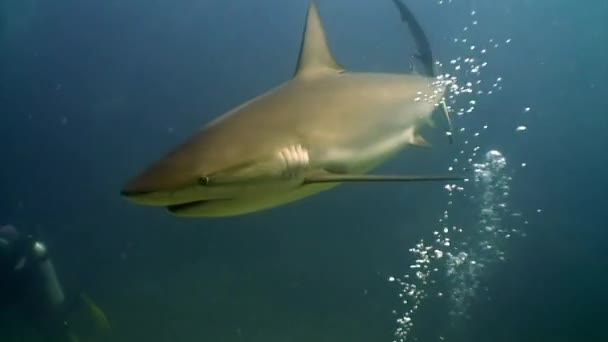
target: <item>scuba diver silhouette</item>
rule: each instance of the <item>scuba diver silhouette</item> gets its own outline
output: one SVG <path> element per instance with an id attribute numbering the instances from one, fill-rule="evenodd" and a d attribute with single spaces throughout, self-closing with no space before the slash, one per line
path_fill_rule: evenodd
<path id="1" fill-rule="evenodd" d="M 0 310 L 4 310 L 10 307 L 17 307 L 23 309 L 43 335 L 50 341 L 65 342 L 77 342 L 78 338 L 71 330 L 67 319 L 74 303 L 68 305 L 63 287 L 57 275 L 52 261 L 45 244 L 31 235 L 22 234 L 12 225 L 0 226 Z M 80 298 L 93 316 L 93 319 L 103 321 L 101 325 L 109 327 L 105 314 L 86 296 L 81 294 Z"/>

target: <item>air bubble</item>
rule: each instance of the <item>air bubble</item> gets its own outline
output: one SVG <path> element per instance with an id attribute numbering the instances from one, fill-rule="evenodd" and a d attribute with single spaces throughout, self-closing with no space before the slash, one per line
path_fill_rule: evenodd
<path id="1" fill-rule="evenodd" d="M 499 151 L 491 151 L 484 155 L 479 137 L 481 132 L 488 129 L 488 125 L 479 126 L 472 131 L 473 126 L 466 124 L 460 126 L 457 130 L 462 137 L 464 150 L 456 150 L 458 158 L 454 158 L 452 163 L 446 166 L 449 172 L 462 169 L 464 175 L 473 169 L 471 176 L 461 183 L 445 185 L 447 199 L 445 208 L 460 208 L 458 200 L 479 202 L 479 208 L 488 210 L 478 211 L 479 219 L 470 226 L 462 225 L 452 226 L 454 218 L 445 211 L 434 224 L 439 225 L 427 233 L 430 239 L 419 243 L 409 251 L 415 256 L 405 275 L 388 278 L 401 286 L 401 300 L 405 305 L 396 333 L 396 342 L 414 342 L 417 336 L 408 336 L 414 327 L 414 316 L 423 299 L 433 295 L 448 297 L 452 305 L 452 311 L 458 316 L 465 317 L 467 301 L 476 294 L 480 273 L 493 261 L 504 259 L 500 241 L 516 235 L 511 227 L 505 227 L 500 220 L 511 207 L 506 199 L 510 192 L 508 185 L 510 178 L 503 171 L 506 161 Z M 511 39 L 490 39 L 480 43 L 468 39 L 470 32 L 477 28 L 479 18 L 472 18 L 468 26 L 462 27 L 461 37 L 452 37 L 459 50 L 469 51 L 472 56 L 461 56 L 449 59 L 443 64 L 450 64 L 454 75 L 446 74 L 438 75 L 434 84 L 447 88 L 445 99 L 449 110 L 459 120 L 466 120 L 463 114 L 473 113 L 484 96 L 493 94 L 501 89 L 503 79 L 497 75 L 488 75 L 486 83 L 480 79 L 480 74 L 494 72 L 483 59 L 492 47 L 499 48 L 499 43 L 509 44 Z M 441 266 L 444 261 L 452 287 L 441 291 L 428 292 L 430 284 L 440 283 L 440 279 L 434 279 L 435 272 L 445 270 Z M 427 101 L 430 97 L 420 93 L 418 101 Z M 515 123 L 516 130 L 522 132 L 522 128 Z M 514 219 L 522 225 L 523 219 Z M 470 11 L 471 16 L 476 15 L 476 11 Z M 452 132 L 444 132 L 449 137 Z M 476 192 L 468 192 L 471 187 Z M 450 2 L 441 0 L 441 4 Z"/>

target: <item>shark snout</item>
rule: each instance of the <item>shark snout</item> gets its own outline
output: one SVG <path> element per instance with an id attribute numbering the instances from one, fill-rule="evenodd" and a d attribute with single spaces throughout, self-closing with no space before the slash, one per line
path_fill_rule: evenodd
<path id="1" fill-rule="evenodd" d="M 171 168 L 164 164 L 156 164 L 130 180 L 120 190 L 121 195 L 137 203 L 153 205 L 168 205 L 183 201 L 175 198 L 176 192 L 186 189 L 195 183 L 195 178 L 187 176 L 189 175 L 179 168 Z"/>
<path id="2" fill-rule="evenodd" d="M 159 185 L 147 172 L 132 179 L 127 183 L 123 187 L 120 192 L 122 196 L 129 197 L 134 197 L 139 195 L 143 195 L 154 192 L 160 190 Z"/>
<path id="3" fill-rule="evenodd" d="M 142 188 L 137 186 L 137 182 L 126 184 L 120 191 L 120 195 L 135 203 L 139 204 L 157 206 L 163 206 L 172 205 L 184 202 L 184 200 L 175 198 L 173 191 L 169 191 L 155 190 L 147 188 Z"/>
<path id="4" fill-rule="evenodd" d="M 151 201 L 155 196 L 154 194 L 159 192 L 151 188 L 142 186 L 140 180 L 136 178 L 125 185 L 120 191 L 121 196 L 125 197 L 132 201 L 136 203 L 145 204 L 154 204 L 163 205 L 163 201 L 155 203 L 157 201 Z"/>
<path id="5" fill-rule="evenodd" d="M 168 206 L 177 205 L 204 200 L 212 200 L 218 197 L 225 198 L 227 194 L 223 193 L 218 194 L 211 189 L 202 185 L 200 181 L 201 177 L 197 177 L 195 172 L 190 168 L 186 168 L 176 163 L 170 163 L 165 161 L 161 161 L 135 177 L 125 184 L 120 190 L 120 194 L 132 202 L 139 204 L 155 206 Z"/>
<path id="6" fill-rule="evenodd" d="M 143 191 L 131 188 L 127 186 L 122 189 L 121 188 L 120 194 L 125 197 L 134 197 L 140 195 L 144 195 L 150 192 L 144 191 Z"/>
<path id="7" fill-rule="evenodd" d="M 167 157 L 159 160 L 143 171 L 128 181 L 121 190 L 121 194 L 125 196 L 133 196 L 156 192 L 174 191 L 195 184 L 198 178 L 195 171 L 195 166 L 178 158 Z"/>

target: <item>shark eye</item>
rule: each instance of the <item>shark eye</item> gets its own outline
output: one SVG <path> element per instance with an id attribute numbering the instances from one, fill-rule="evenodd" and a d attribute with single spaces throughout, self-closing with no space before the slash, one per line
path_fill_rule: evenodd
<path id="1" fill-rule="evenodd" d="M 205 186 L 209 184 L 209 178 L 205 176 L 203 176 L 198 178 L 198 184 L 202 186 Z"/>

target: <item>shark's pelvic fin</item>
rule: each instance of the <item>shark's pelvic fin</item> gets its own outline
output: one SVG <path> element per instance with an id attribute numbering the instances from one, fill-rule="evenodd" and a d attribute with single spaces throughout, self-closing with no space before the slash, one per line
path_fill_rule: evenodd
<path id="1" fill-rule="evenodd" d="M 300 52 L 294 77 L 314 77 L 318 75 L 322 75 L 328 73 L 337 73 L 345 71 L 335 60 L 329 48 L 326 37 L 319 15 L 316 5 L 313 0 L 308 9 L 306 23 L 304 29 Z"/>
<path id="2" fill-rule="evenodd" d="M 409 143 L 413 146 L 429 148 L 432 145 L 421 136 L 419 135 L 413 135 Z"/>
<path id="3" fill-rule="evenodd" d="M 358 174 L 340 174 L 325 173 L 321 174 L 308 176 L 304 179 L 304 184 L 329 183 L 356 182 L 411 182 L 434 181 L 460 181 L 464 179 L 463 177 L 447 176 L 417 175 L 380 175 Z"/>

